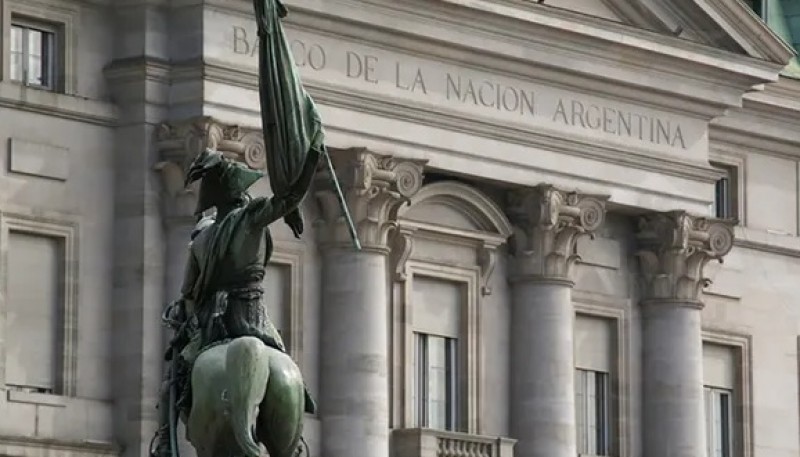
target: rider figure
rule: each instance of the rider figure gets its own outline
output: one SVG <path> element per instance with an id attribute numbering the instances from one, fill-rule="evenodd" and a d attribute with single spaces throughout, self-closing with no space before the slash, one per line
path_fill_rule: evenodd
<path id="1" fill-rule="evenodd" d="M 265 269 L 272 253 L 273 244 L 268 225 L 284 216 L 297 238 L 303 233 L 303 222 L 296 210 L 309 188 L 322 152 L 313 148 L 309 153 L 300 175 L 284 195 L 276 195 L 270 198 L 251 198 L 245 191 L 263 175 L 259 172 L 228 160 L 217 152 L 206 150 L 197 157 L 189 169 L 186 185 L 201 179 L 197 210 L 198 217 L 212 207 L 216 207 L 216 217 L 201 219 L 194 231 L 180 300 L 172 306 L 172 320 L 181 327 L 170 346 L 181 356 L 172 358 L 172 363 L 178 363 L 179 383 L 182 410 L 190 408 L 188 373 L 195 358 L 208 346 L 241 336 L 255 336 L 271 347 L 286 352 L 283 341 L 268 316 L 262 300 Z M 169 389 L 166 381 L 160 400 L 161 423 L 157 435 L 158 443 L 154 452 L 159 457 L 169 457 Z M 307 413 L 315 413 L 316 406 L 306 389 L 305 408 Z"/>

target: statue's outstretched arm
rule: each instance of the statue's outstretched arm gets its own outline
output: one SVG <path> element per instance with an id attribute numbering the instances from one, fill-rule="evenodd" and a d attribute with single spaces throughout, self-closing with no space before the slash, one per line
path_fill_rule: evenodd
<path id="1" fill-rule="evenodd" d="M 302 201 L 309 189 L 321 156 L 321 152 L 315 148 L 309 152 L 303 168 L 297 180 L 291 185 L 286 193 L 281 195 L 276 195 L 271 198 L 259 198 L 255 199 L 248 205 L 248 209 L 252 211 L 254 224 L 260 226 L 267 226 L 276 220 L 281 218 L 296 208 Z"/>

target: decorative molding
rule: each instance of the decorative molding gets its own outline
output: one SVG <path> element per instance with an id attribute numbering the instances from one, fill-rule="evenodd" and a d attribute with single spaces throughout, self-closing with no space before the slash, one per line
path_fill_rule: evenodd
<path id="1" fill-rule="evenodd" d="M 205 149 L 213 149 L 233 160 L 240 161 L 255 169 L 264 169 L 266 165 L 266 148 L 260 131 L 222 123 L 210 117 L 205 116 L 177 122 L 162 123 L 156 130 L 156 141 L 162 160 L 155 165 L 155 170 L 161 172 L 164 194 L 163 204 L 165 213 L 169 218 L 192 223 L 196 203 L 198 183 L 187 188 L 184 187 L 185 172 L 196 156 Z"/>
<path id="2" fill-rule="evenodd" d="M 572 73 L 597 78 L 606 75 L 619 80 L 620 84 L 641 87 L 648 84 L 650 92 L 669 90 L 663 83 L 665 78 L 683 79 L 685 85 L 676 83 L 673 87 L 694 87 L 677 97 L 690 93 L 707 102 L 738 106 L 742 94 L 755 84 L 776 80 L 784 65 L 720 50 L 708 45 L 633 27 L 559 8 L 546 8 L 531 2 L 484 0 L 442 0 L 432 3 L 425 0 L 411 0 L 400 2 L 385 0 L 333 0 L 328 2 L 295 5 L 288 21 L 298 27 L 315 28 L 313 21 L 336 24 L 338 19 L 351 23 L 350 32 L 339 29 L 336 34 L 349 33 L 370 37 L 370 41 L 382 31 L 376 17 L 393 17 L 392 28 L 431 42 L 453 42 L 464 50 L 473 50 L 520 59 L 520 50 L 527 48 L 526 60 L 544 62 L 563 75 L 566 68 Z M 608 54 L 629 56 L 626 62 L 608 60 Z M 641 78 L 642 72 L 662 75 L 660 79 Z M 555 33 L 561 38 L 555 45 L 552 39 Z M 573 62 L 582 62 L 578 69 Z"/>
<path id="3" fill-rule="evenodd" d="M 406 269 L 408 261 L 413 250 L 414 240 L 414 235 L 417 228 L 400 225 L 394 238 L 394 246 L 392 250 L 392 270 L 395 281 L 402 282 L 406 281 L 408 276 Z"/>
<path id="4" fill-rule="evenodd" d="M 605 221 L 607 196 L 589 195 L 559 190 L 552 186 L 544 184 L 534 188 L 510 192 L 509 197 L 509 212 L 511 220 L 515 223 L 514 232 L 510 245 L 516 264 L 515 280 L 550 280 L 571 282 L 570 276 L 572 267 L 580 258 L 576 251 L 576 244 L 579 237 L 584 236 L 594 237 L 594 233 Z"/>
<path id="5" fill-rule="evenodd" d="M 513 228 L 499 206 L 481 192 L 473 187 L 456 181 L 440 181 L 423 187 L 411 200 L 410 205 L 400 209 L 400 230 L 430 239 L 435 239 L 448 244 L 458 244 L 472 246 L 476 251 L 476 264 L 481 269 L 481 295 L 490 295 L 492 291 L 490 284 L 497 260 L 497 249 L 506 242 L 513 232 Z M 445 226 L 435 220 L 423 222 L 409 218 L 414 208 L 430 204 L 447 206 L 456 210 L 472 224 L 475 229 L 454 228 Z"/>
<path id="6" fill-rule="evenodd" d="M 401 160 L 385 155 L 380 155 L 361 148 L 353 148 L 338 150 L 329 150 L 341 187 L 363 249 L 379 252 L 386 254 L 390 253 L 389 234 L 396 229 L 398 212 L 401 206 L 410 202 L 410 198 L 419 191 L 422 186 L 423 169 L 425 161 Z M 317 175 L 317 190 L 315 194 L 320 204 L 322 221 L 327 227 L 318 231 L 320 238 L 320 245 L 324 248 L 351 248 L 352 242 L 329 172 L 325 170 Z"/>
<path id="7" fill-rule="evenodd" d="M 79 230 L 77 222 L 69 220 L 56 220 L 33 215 L 28 215 L 0 212 L 0 269 L 5 270 L 8 264 L 9 233 L 13 231 L 56 238 L 61 240 L 63 248 L 63 268 L 61 272 L 63 283 L 63 300 L 60 319 L 61 328 L 60 383 L 58 395 L 69 397 L 76 395 L 77 369 L 77 360 L 79 297 L 79 263 L 78 234 Z M 7 312 L 8 285 L 5 280 L 0 280 L 0 326 L 5 329 Z M 0 334 L 0 386 L 4 386 L 6 381 L 6 346 L 1 332 Z"/>
<path id="8" fill-rule="evenodd" d="M 425 186 L 412 198 L 409 205 L 400 210 L 400 215 L 404 216 L 415 206 L 423 204 L 441 204 L 456 208 L 475 225 L 475 230 L 494 234 L 506 239 L 513 234 L 513 228 L 500 207 L 476 188 L 457 181 L 439 181 Z M 436 221 L 430 221 L 433 225 Z"/>
<path id="9" fill-rule="evenodd" d="M 481 271 L 481 293 L 485 296 L 491 295 L 492 291 L 491 285 L 491 278 L 497 262 L 497 251 L 498 245 L 495 243 L 485 242 L 478 250 L 477 260 Z"/>
<path id="10" fill-rule="evenodd" d="M 711 260 L 721 260 L 732 249 L 734 242 L 734 222 L 693 216 L 683 211 L 647 214 L 640 218 L 638 236 L 640 248 L 636 255 L 639 259 L 643 281 L 642 302 L 670 302 L 680 305 L 696 307 L 703 307 L 700 300 L 702 291 L 710 282 L 704 276 L 704 267 Z"/>

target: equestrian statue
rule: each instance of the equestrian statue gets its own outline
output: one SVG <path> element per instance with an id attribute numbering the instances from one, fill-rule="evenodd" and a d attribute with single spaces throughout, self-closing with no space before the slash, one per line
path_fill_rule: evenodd
<path id="1" fill-rule="evenodd" d="M 196 157 L 186 173 L 186 187 L 199 180 L 197 223 L 191 235 L 188 259 L 180 298 L 167 307 L 162 320 L 176 332 L 165 357 L 171 364 L 163 382 L 159 402 L 160 424 L 151 446 L 151 457 L 179 457 L 176 430 L 179 418 L 186 426 L 186 437 L 201 457 L 260 457 L 263 444 L 270 457 L 293 457 L 301 451 L 304 413 L 314 414 L 317 406 L 305 386 L 301 372 L 288 353 L 263 304 L 263 279 L 274 246 L 269 225 L 281 218 L 299 239 L 305 228 L 299 207 L 310 187 L 320 161 L 324 157 L 357 250 L 360 246 L 324 143 L 323 124 L 312 99 L 303 88 L 280 21 L 288 12 L 280 0 L 253 0 L 260 42 L 259 59 L 259 87 L 262 127 L 267 154 L 267 167 L 273 197 L 252 198 L 247 191 L 263 174 L 207 148 Z"/>

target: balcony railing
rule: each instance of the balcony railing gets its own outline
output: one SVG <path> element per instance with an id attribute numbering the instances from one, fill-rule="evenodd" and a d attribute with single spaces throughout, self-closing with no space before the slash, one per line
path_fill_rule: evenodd
<path id="1" fill-rule="evenodd" d="M 490 437 L 428 429 L 402 429 L 392 431 L 392 450 L 391 457 L 513 457 L 513 450 L 516 440 L 500 437 Z"/>

